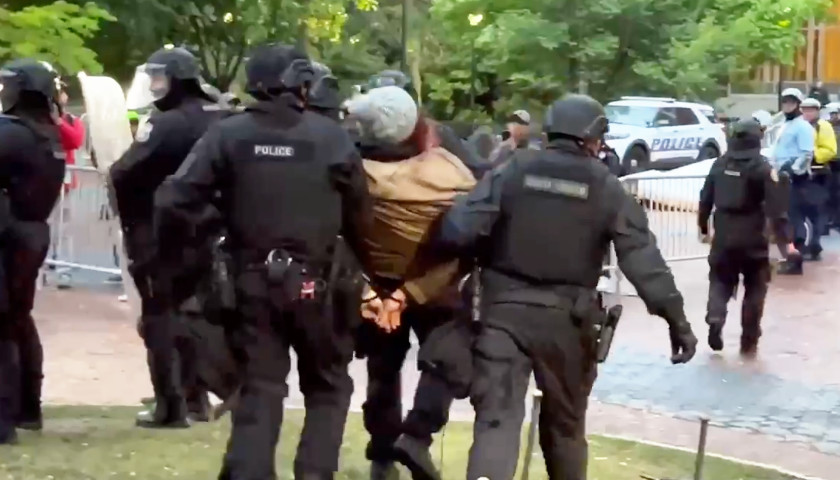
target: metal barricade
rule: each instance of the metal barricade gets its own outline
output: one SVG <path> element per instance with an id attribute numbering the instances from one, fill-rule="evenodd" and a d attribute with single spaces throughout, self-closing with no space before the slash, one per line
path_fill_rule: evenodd
<path id="1" fill-rule="evenodd" d="M 104 175 L 92 167 L 74 165 L 67 167 L 68 178 L 57 205 L 50 220 L 52 240 L 50 252 L 45 263 L 57 272 L 61 283 L 68 283 L 71 273 L 77 270 L 102 274 L 116 277 L 121 274 L 118 252 L 121 247 L 120 228 L 109 204 Z"/>
<path id="2" fill-rule="evenodd" d="M 651 232 L 655 235 L 658 247 L 667 263 L 706 259 L 709 252 L 709 245 L 701 243 L 698 238 L 699 230 L 697 223 L 699 197 L 706 175 L 658 176 L 654 174 L 621 179 L 625 189 L 645 208 Z M 599 290 L 616 295 L 633 294 L 632 289 L 622 281 L 622 275 L 618 267 L 615 252 L 611 250 L 609 260 L 603 269 L 611 276 L 599 285 Z"/>

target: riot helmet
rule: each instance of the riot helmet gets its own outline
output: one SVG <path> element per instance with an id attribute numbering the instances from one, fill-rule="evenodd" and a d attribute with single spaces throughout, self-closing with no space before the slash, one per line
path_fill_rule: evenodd
<path id="1" fill-rule="evenodd" d="M 319 110 L 340 112 L 342 102 L 337 78 L 333 76 L 331 70 L 326 66 L 316 62 L 312 62 L 314 73 L 314 78 L 311 87 L 308 92 L 307 103 L 309 107 Z"/>
<path id="2" fill-rule="evenodd" d="M 314 76 L 314 70 L 307 56 L 292 46 L 278 43 L 257 46 L 245 66 L 247 79 L 246 91 L 255 98 L 259 100 L 270 100 L 287 93 L 291 93 L 303 101 L 305 92 L 310 86 Z"/>
<path id="3" fill-rule="evenodd" d="M 155 100 L 155 105 L 159 108 L 158 104 L 172 94 L 178 94 L 180 84 L 191 83 L 200 88 L 201 82 L 201 73 L 194 55 L 186 49 L 178 47 L 163 48 L 152 54 L 143 66 L 143 71 L 150 79 L 149 90 Z"/>
<path id="4" fill-rule="evenodd" d="M 738 158 L 748 158 L 754 155 L 760 154 L 761 144 L 763 137 L 763 129 L 759 121 L 751 118 L 737 121 L 732 127 L 730 136 L 728 140 L 728 146 L 731 156 Z"/>
<path id="5" fill-rule="evenodd" d="M 409 79 L 403 72 L 396 70 L 385 70 L 370 77 L 368 84 L 368 88 L 371 89 L 387 86 L 396 86 L 400 88 L 407 89 L 410 83 Z"/>
<path id="6" fill-rule="evenodd" d="M 608 130 L 608 122 L 604 108 L 598 101 L 586 95 L 570 94 L 555 102 L 548 109 L 545 120 L 544 129 L 550 141 L 554 138 L 569 138 L 581 142 L 602 139 Z"/>
<path id="7" fill-rule="evenodd" d="M 24 100 L 29 99 L 40 105 L 31 105 L 35 107 L 44 107 L 48 110 L 57 103 L 57 97 L 59 89 L 59 78 L 57 72 L 47 63 L 29 59 L 18 59 L 5 64 L 0 71 L 0 103 L 5 114 L 21 104 Z"/>

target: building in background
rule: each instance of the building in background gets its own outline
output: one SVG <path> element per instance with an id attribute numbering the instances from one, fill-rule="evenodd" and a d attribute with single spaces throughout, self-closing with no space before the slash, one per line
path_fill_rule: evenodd
<path id="1" fill-rule="evenodd" d="M 793 65 L 785 66 L 766 64 L 756 69 L 753 79 L 757 81 L 760 92 L 776 92 L 780 81 L 784 83 L 784 87 L 797 87 L 807 93 L 809 87 L 820 80 L 824 83 L 830 94 L 837 95 L 840 91 L 840 0 L 835 0 L 833 8 L 829 12 L 827 23 L 818 24 L 813 21 L 803 28 L 804 44 L 795 54 Z"/>

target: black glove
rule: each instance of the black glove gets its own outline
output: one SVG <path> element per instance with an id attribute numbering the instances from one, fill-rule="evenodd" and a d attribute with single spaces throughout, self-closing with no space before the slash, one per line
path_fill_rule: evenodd
<path id="1" fill-rule="evenodd" d="M 690 325 L 684 318 L 677 321 L 669 321 L 669 332 L 672 352 L 671 361 L 674 364 L 686 363 L 692 359 L 696 352 L 697 339 L 693 333 Z"/>

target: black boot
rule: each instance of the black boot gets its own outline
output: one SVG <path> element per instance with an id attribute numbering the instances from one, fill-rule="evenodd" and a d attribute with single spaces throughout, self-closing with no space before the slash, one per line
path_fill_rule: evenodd
<path id="1" fill-rule="evenodd" d="M 212 407 L 209 400 L 208 394 L 204 391 L 190 393 L 187 403 L 187 408 L 189 417 L 192 422 L 209 422 L 212 412 Z"/>
<path id="2" fill-rule="evenodd" d="M 399 480 L 400 477 L 399 472 L 393 463 L 373 461 L 370 468 L 370 480 Z"/>
<path id="3" fill-rule="evenodd" d="M 181 399 L 162 399 L 155 403 L 154 409 L 141 412 L 136 418 L 135 425 L 142 428 L 161 429 L 178 429 L 189 428 L 190 424 L 187 415 L 186 403 Z"/>
<path id="4" fill-rule="evenodd" d="M 7 445 L 14 445 L 18 443 L 18 439 L 16 431 L 13 427 L 4 431 L 0 431 L 0 446 Z"/>
<path id="5" fill-rule="evenodd" d="M 742 336 L 741 339 L 740 352 L 741 356 L 747 359 L 753 359 L 757 356 L 758 350 L 758 342 L 757 338 L 746 336 Z"/>
<path id="6" fill-rule="evenodd" d="M 419 440 L 413 437 L 403 434 L 397 440 L 394 445 L 394 452 L 396 460 L 403 465 L 408 468 L 412 475 L 413 480 L 440 480 L 440 476 L 437 471 L 429 451 L 429 447 Z"/>
<path id="7" fill-rule="evenodd" d="M 775 272 L 779 275 L 803 275 L 803 261 L 801 256 L 797 255 L 790 255 L 787 260 L 779 264 Z"/>
<path id="8" fill-rule="evenodd" d="M 721 322 L 713 322 L 709 324 L 708 343 L 709 347 L 714 351 L 720 351 L 724 349 L 724 343 L 722 337 L 722 333 L 724 324 Z"/>
<path id="9" fill-rule="evenodd" d="M 43 428 L 43 422 L 42 415 L 40 411 L 36 412 L 38 413 L 24 414 L 20 415 L 16 423 L 17 428 L 30 431 L 41 431 Z"/>

